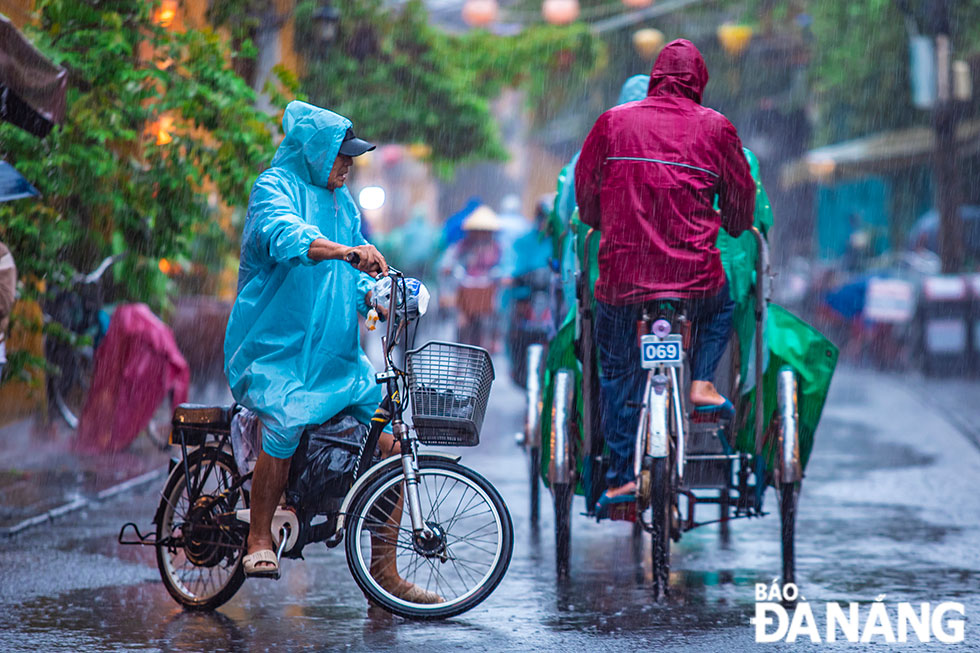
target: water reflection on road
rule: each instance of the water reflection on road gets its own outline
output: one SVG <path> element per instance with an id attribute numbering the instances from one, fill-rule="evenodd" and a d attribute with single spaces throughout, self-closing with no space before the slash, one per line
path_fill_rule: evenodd
<path id="1" fill-rule="evenodd" d="M 529 525 L 524 461 L 511 436 L 521 423 L 521 398 L 500 373 L 481 447 L 463 452 L 463 461 L 487 476 L 501 491 L 514 515 L 516 549 L 509 573 L 493 596 L 473 611 L 448 622 L 412 623 L 369 608 L 348 573 L 342 550 L 311 545 L 303 562 L 286 561 L 281 582 L 249 581 L 231 602 L 213 614 L 183 612 L 167 595 L 158 578 L 152 552 L 116 546 L 114 536 L 123 520 L 149 522 L 160 489 L 151 487 L 129 500 L 106 504 L 0 544 L 0 600 L 10 625 L 0 632 L 0 649 L 96 651 L 111 650 L 217 651 L 312 650 L 628 650 L 741 651 L 755 648 L 751 625 L 755 583 L 771 581 L 781 569 L 778 516 L 733 522 L 730 543 L 721 545 L 717 525 L 689 533 L 673 550 L 670 600 L 658 606 L 650 601 L 649 538 L 623 523 L 597 524 L 577 515 L 573 519 L 572 575 L 562 585 L 555 582 L 550 494 L 543 492 L 542 521 L 536 530 Z M 974 488 L 980 453 L 938 417 L 910 399 L 894 381 L 846 371 L 838 375 L 804 486 L 798 530 L 798 576 L 804 596 L 815 605 L 828 601 L 870 601 L 883 592 L 890 602 L 957 600 L 967 605 L 967 643 L 978 633 L 972 617 L 978 613 L 980 499 Z M 823 645 L 797 643 L 792 650 L 825 650 Z"/>

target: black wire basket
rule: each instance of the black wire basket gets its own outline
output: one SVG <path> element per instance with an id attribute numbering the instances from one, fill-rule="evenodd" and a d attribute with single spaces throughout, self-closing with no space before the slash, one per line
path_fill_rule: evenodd
<path id="1" fill-rule="evenodd" d="M 475 446 L 479 444 L 479 436 L 486 410 L 494 374 L 490 353 L 479 347 L 449 342 L 433 341 L 407 353 L 408 389 L 412 406 L 413 426 L 421 443 L 430 445 Z"/>

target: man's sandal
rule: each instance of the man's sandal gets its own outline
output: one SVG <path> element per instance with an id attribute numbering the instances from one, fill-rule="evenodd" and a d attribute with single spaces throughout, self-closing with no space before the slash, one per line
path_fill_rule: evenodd
<path id="1" fill-rule="evenodd" d="M 614 507 L 622 505 L 636 502 L 636 495 L 632 492 L 612 497 L 610 497 L 605 491 L 597 501 L 594 508 L 594 513 L 598 522 L 604 519 L 612 519 L 611 513 Z"/>
<path id="2" fill-rule="evenodd" d="M 274 552 L 269 549 L 264 549 L 248 555 L 244 556 L 243 561 L 244 570 L 246 577 L 279 579 L 280 573 L 279 562 Z"/>

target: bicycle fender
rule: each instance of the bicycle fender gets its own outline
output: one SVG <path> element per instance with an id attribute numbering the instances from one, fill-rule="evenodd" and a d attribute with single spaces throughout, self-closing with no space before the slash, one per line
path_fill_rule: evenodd
<path id="1" fill-rule="evenodd" d="M 656 377 L 650 385 L 647 401 L 649 413 L 646 454 L 654 458 L 665 458 L 668 454 L 668 397 L 665 377 Z"/>
<path id="2" fill-rule="evenodd" d="M 338 517 L 336 534 L 343 532 L 346 515 L 351 505 L 365 487 L 390 466 L 401 466 L 401 455 L 394 455 L 376 463 L 358 478 L 346 495 L 342 504 Z M 456 463 L 461 459 L 461 455 L 439 452 L 428 452 L 417 455 L 419 461 L 430 459 L 441 460 Z"/>

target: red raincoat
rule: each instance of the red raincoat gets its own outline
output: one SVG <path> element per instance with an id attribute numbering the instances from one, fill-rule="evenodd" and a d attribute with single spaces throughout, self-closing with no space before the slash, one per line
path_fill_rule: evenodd
<path id="1" fill-rule="evenodd" d="M 171 330 L 164 324 L 143 304 L 120 305 L 114 313 L 108 330 L 94 357 L 95 370 L 92 383 L 80 420 L 76 443 L 77 450 L 92 453 L 117 452 L 126 449 L 149 422 L 153 414 L 167 394 L 173 392 L 173 406 L 186 401 L 189 382 L 189 369 L 174 340 Z"/>
<path id="2" fill-rule="evenodd" d="M 606 304 L 627 305 L 661 297 L 700 297 L 713 295 L 726 280 L 716 243 L 719 226 L 735 237 L 751 226 L 756 188 L 736 130 L 723 115 L 699 104 L 709 75 L 699 50 L 687 40 L 674 40 L 663 49 L 653 68 L 646 99 L 612 108 L 600 116 L 586 140 L 575 170 L 575 187 L 581 221 L 602 231 L 599 249 L 599 275 L 594 295 Z M 716 195 L 721 213 L 713 208 Z"/>

